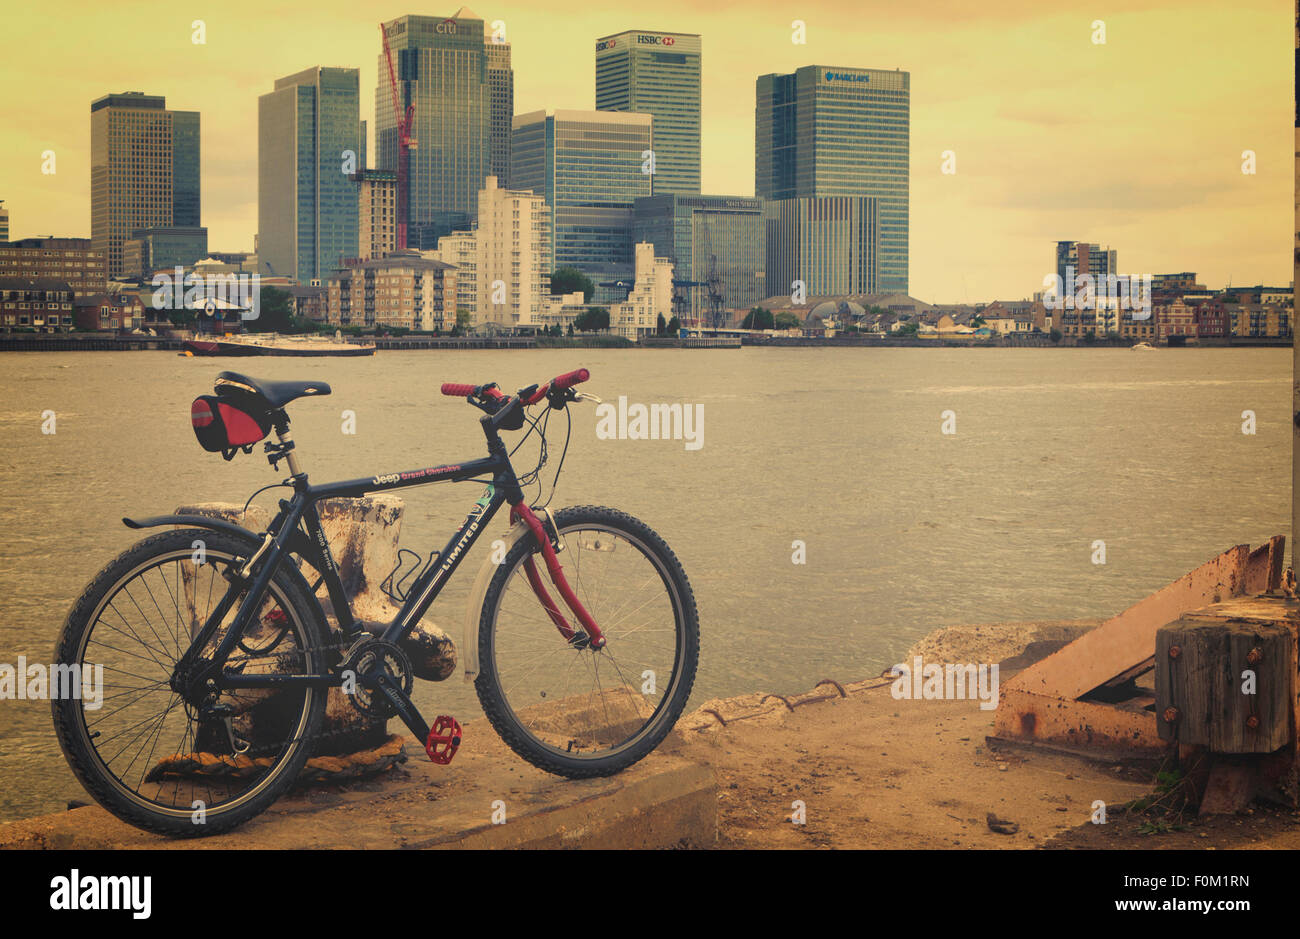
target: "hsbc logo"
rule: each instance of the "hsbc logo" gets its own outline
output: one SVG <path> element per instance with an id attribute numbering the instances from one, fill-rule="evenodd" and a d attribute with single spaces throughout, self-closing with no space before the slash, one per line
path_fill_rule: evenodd
<path id="1" fill-rule="evenodd" d="M 595 48 L 597 52 L 616 47 L 616 39 L 601 40 L 597 43 Z"/>
<path id="2" fill-rule="evenodd" d="M 675 44 L 675 37 L 669 36 L 655 36 L 642 34 L 637 36 L 638 44 L 645 44 L 670 46 Z"/>

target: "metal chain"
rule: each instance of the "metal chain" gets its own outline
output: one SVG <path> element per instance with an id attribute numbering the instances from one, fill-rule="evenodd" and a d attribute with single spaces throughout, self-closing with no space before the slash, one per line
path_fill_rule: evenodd
<path id="1" fill-rule="evenodd" d="M 297 741 L 317 741 L 328 738 L 354 734 L 358 731 L 354 728 L 329 731 L 319 730 L 317 732 L 263 747 L 245 751 L 242 755 L 250 757 L 254 754 L 272 752 Z M 344 640 L 315 647 L 312 651 L 324 653 L 349 650 L 358 644 L 359 638 L 355 637 L 349 640 Z M 261 655 L 232 656 L 228 661 L 250 661 L 256 658 L 274 657 L 278 654 L 269 651 Z"/>

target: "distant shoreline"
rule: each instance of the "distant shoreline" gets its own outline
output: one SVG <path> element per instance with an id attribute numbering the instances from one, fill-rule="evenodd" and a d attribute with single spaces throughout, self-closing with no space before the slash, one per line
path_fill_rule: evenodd
<path id="1" fill-rule="evenodd" d="M 1134 343 L 1097 341 L 1093 343 L 1064 341 L 1055 344 L 1045 337 L 981 340 L 856 337 L 852 338 L 774 338 L 755 341 L 748 337 L 738 343 L 734 340 L 653 338 L 640 343 L 620 342 L 613 337 L 542 337 L 540 341 L 530 337 L 421 337 L 415 338 L 379 337 L 374 340 L 379 351 L 417 351 L 463 349 L 549 349 L 575 348 L 622 349 L 706 348 L 905 348 L 1051 349 L 1056 348 L 1087 349 L 1131 348 Z M 0 352 L 121 351 L 171 351 L 180 354 L 182 339 L 166 337 L 130 336 L 0 334 Z M 1290 338 L 1238 337 L 1231 339 L 1205 339 L 1179 346 L 1157 345 L 1156 350 L 1211 348 L 1292 348 Z"/>

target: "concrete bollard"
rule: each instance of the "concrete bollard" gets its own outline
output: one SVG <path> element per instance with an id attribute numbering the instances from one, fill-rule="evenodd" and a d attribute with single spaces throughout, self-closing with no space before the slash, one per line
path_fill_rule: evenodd
<path id="1" fill-rule="evenodd" d="M 398 563 L 400 530 L 404 507 L 403 499 L 391 496 L 378 495 L 358 498 L 326 500 L 318 504 L 322 525 L 340 572 L 340 578 L 351 600 L 354 615 L 368 631 L 377 632 L 393 621 L 401 608 L 380 587 Z M 455 672 L 457 661 L 455 644 L 448 634 L 434 623 L 424 618 L 401 645 L 412 661 L 416 676 L 424 680 L 441 681 Z M 332 612 L 322 587 L 322 606 Z"/>
<path id="2" fill-rule="evenodd" d="M 326 500 L 318 505 L 325 534 L 360 628 L 373 632 L 390 623 L 400 609 L 379 588 L 397 563 L 403 500 L 389 496 Z M 315 752 L 322 756 L 354 753 L 380 747 L 388 740 L 386 720 L 370 718 L 356 710 L 340 687 L 328 690 L 325 722 Z M 456 664 L 455 644 L 437 625 L 423 619 L 404 646 L 410 655 L 417 677 L 440 681 L 454 672 Z M 177 507 L 176 512 L 229 521 L 257 532 L 265 529 L 270 519 L 265 509 L 253 505 L 244 513 L 242 505 L 230 503 L 202 503 Z M 237 720 L 246 739 L 255 739 L 255 708 L 274 694 L 270 691 L 240 692 Z M 325 588 L 322 584 L 317 593 L 329 628 L 328 643 L 341 643 L 341 633 Z M 191 633 L 198 629 L 193 579 L 188 577 L 184 588 L 189 601 Z M 267 641 L 274 639 L 274 623 L 256 627 L 248 640 L 255 649 L 259 631 L 267 633 Z M 208 744 L 219 748 L 218 742 L 199 740 L 196 747 Z M 306 571 L 309 582 L 316 580 L 311 571 Z"/>

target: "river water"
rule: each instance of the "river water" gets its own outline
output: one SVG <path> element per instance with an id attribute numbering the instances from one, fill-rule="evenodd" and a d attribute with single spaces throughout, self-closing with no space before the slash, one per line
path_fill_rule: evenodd
<path id="1" fill-rule="evenodd" d="M 929 630 L 945 624 L 1111 615 L 1235 543 L 1258 543 L 1289 524 L 1289 350 L 961 349 L 811 349 L 438 351 L 382 352 L 368 359 L 203 360 L 163 353 L 4 353 L 0 366 L 0 662 L 48 662 L 67 607 L 98 569 L 139 537 L 118 522 L 123 515 L 158 514 L 195 501 L 239 501 L 277 478 L 258 453 L 227 462 L 198 448 L 188 422 L 189 403 L 226 367 L 264 377 L 328 380 L 335 393 L 289 406 L 304 466 L 316 481 L 367 476 L 483 455 L 476 410 L 436 392 L 441 381 L 496 382 L 510 390 L 583 365 L 592 370 L 588 390 L 610 402 L 702 404 L 703 446 L 680 440 L 600 439 L 594 405 L 576 406 L 568 455 L 553 504 L 608 503 L 640 517 L 664 536 L 683 562 L 699 602 L 703 650 L 693 701 L 757 690 L 801 692 L 823 677 L 853 680 L 879 673 Z M 0 701 L 0 821 L 58 809 L 81 792 L 57 749 L 46 702 Z M 408 502 L 401 544 L 425 552 L 440 547 L 478 495 L 477 485 L 439 485 L 399 492 Z M 417 702 L 427 714 L 450 712 L 462 720 L 479 715 L 472 688 L 457 676 L 441 684 L 417 683 Z M 484 538 L 429 613 L 459 639 L 468 588 L 490 540 Z M 551 472 L 563 441 L 563 420 L 552 424 Z M 1255 412 L 1256 434 L 1243 434 L 1243 411 Z M 355 412 L 355 434 L 345 434 L 344 411 Z M 274 489 L 258 502 L 274 506 Z"/>

